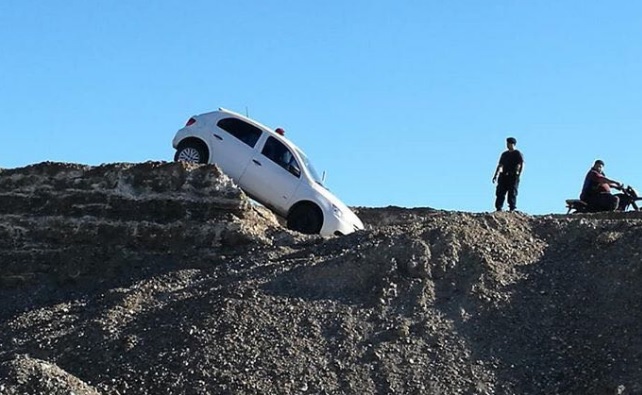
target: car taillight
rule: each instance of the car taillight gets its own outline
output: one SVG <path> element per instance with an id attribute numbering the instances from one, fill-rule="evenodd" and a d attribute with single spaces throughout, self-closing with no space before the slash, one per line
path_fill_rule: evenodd
<path id="1" fill-rule="evenodd" d="M 186 123 L 185 127 L 189 126 L 195 123 L 196 122 L 195 117 L 194 119 L 193 117 L 189 119 Z"/>

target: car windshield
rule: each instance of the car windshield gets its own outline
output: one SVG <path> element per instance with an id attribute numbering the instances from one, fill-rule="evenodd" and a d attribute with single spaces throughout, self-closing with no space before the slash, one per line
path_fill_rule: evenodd
<path id="1" fill-rule="evenodd" d="M 303 164 L 308 170 L 308 171 L 314 180 L 314 181 L 323 186 L 323 183 L 321 178 L 308 158 L 300 149 L 296 149 L 299 155 L 302 159 L 304 163 Z"/>

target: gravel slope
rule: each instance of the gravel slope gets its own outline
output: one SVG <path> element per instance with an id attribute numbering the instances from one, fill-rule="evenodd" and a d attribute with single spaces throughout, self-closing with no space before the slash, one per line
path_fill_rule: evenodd
<path id="1" fill-rule="evenodd" d="M 404 394 L 642 394 L 642 213 L 532 216 L 510 213 L 477 214 L 393 207 L 355 209 L 367 225 L 367 230 L 339 238 L 300 235 L 282 228 L 274 215 L 254 205 L 216 167 L 150 162 L 141 164 L 112 164 L 95 167 L 51 162 L 0 172 L 0 394 Z"/>

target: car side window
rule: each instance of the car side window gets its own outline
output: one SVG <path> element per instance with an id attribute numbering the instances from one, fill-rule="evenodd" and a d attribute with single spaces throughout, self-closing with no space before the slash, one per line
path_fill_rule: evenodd
<path id="1" fill-rule="evenodd" d="M 301 170 L 294 156 L 286 146 L 275 138 L 270 136 L 263 147 L 262 154 L 295 176 L 300 178 Z"/>
<path id="2" fill-rule="evenodd" d="M 217 126 L 226 131 L 235 137 L 251 147 L 254 147 L 262 132 L 259 128 L 236 118 L 225 118 L 218 121 Z"/>

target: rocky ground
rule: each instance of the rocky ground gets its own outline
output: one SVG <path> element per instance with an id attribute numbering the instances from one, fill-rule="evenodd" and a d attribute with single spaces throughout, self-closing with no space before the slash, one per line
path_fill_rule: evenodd
<path id="1" fill-rule="evenodd" d="M 535 216 L 513 213 L 477 214 L 439 211 L 426 208 L 354 208 L 368 229 L 347 236 L 328 238 L 298 234 L 284 229 L 271 213 L 251 203 L 234 184 L 214 167 L 150 161 L 142 164 L 112 164 L 95 167 L 49 162 L 0 173 L 0 394 L 603 394 L 642 394 L 642 212 Z"/>

